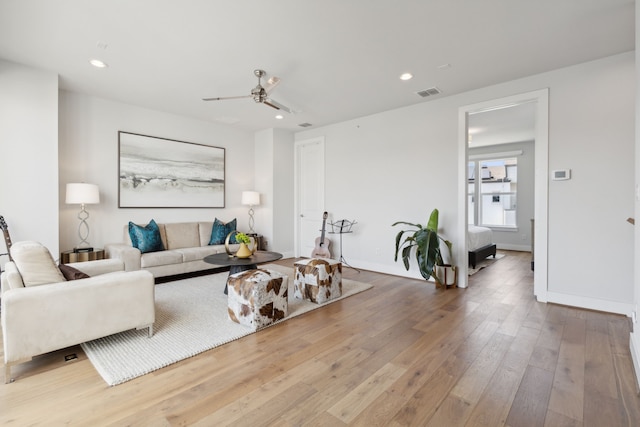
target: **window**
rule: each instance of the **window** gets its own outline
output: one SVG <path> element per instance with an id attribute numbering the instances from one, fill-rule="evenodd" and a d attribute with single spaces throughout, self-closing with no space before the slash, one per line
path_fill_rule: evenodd
<path id="1" fill-rule="evenodd" d="M 468 204 L 469 214 L 468 223 L 489 227 L 504 228 L 516 228 L 517 196 L 517 158 L 509 158 L 481 159 L 469 161 Z"/>

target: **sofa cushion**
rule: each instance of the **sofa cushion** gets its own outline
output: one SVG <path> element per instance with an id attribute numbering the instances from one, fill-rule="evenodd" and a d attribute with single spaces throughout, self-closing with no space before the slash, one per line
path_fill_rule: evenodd
<path id="1" fill-rule="evenodd" d="M 63 274 L 64 278 L 68 281 L 82 279 L 91 277 L 89 275 L 75 268 L 65 264 L 60 264 L 59 267 L 60 272 Z"/>
<path id="2" fill-rule="evenodd" d="M 228 234 L 236 230 L 236 226 L 237 222 L 236 218 L 226 224 L 216 218 L 215 219 L 213 225 L 211 236 L 209 243 L 209 245 L 217 245 L 224 244 L 226 238 Z M 230 239 L 229 243 L 235 244 L 237 241 L 233 235 Z"/>
<path id="3" fill-rule="evenodd" d="M 165 250 L 161 237 L 159 228 L 155 221 L 152 219 L 145 227 L 137 225 L 132 222 L 129 222 L 129 233 L 133 246 L 141 251 L 141 253 L 145 253 Z"/>
<path id="4" fill-rule="evenodd" d="M 65 279 L 53 259 L 48 249 L 38 242 L 31 241 L 15 242 L 11 247 L 11 255 L 19 272 L 20 272 L 25 287 L 52 283 L 63 282 Z"/>
<path id="5" fill-rule="evenodd" d="M 183 262 L 183 256 L 180 252 L 176 251 L 164 250 L 150 253 L 146 253 L 142 255 L 141 260 L 141 267 L 144 268 L 154 267 L 173 264 L 179 264 Z"/>
<path id="6" fill-rule="evenodd" d="M 175 251 L 182 254 L 183 258 L 183 262 L 200 261 L 206 256 L 224 252 L 225 250 L 223 246 L 213 245 L 210 245 L 202 247 L 182 248 Z"/>
<path id="7" fill-rule="evenodd" d="M 166 249 L 173 250 L 183 248 L 198 247 L 200 246 L 199 227 L 197 222 L 189 222 L 187 223 L 169 223 L 165 224 L 165 230 L 167 242 L 167 246 Z"/>

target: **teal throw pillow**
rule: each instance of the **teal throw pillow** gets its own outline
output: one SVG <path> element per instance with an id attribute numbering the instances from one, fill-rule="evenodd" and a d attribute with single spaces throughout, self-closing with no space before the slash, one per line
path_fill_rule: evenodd
<path id="1" fill-rule="evenodd" d="M 159 251 L 163 251 L 165 249 L 161 238 L 159 227 L 153 219 L 145 227 L 129 222 L 129 233 L 133 247 L 138 248 L 143 253 Z"/>
<path id="2" fill-rule="evenodd" d="M 236 231 L 236 227 L 237 221 L 235 218 L 231 221 L 226 224 L 216 218 L 213 224 L 213 226 L 210 240 L 209 245 L 217 245 L 224 244 L 227 236 L 230 232 Z M 235 234 L 230 237 L 229 244 L 236 244 Z"/>

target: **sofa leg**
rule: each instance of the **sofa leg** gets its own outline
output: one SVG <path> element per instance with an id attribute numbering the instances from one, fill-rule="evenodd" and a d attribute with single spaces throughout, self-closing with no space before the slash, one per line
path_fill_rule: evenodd
<path id="1" fill-rule="evenodd" d="M 11 378 L 11 372 L 10 374 L 11 368 L 11 367 L 8 363 L 6 364 L 5 365 L 5 384 L 7 384 L 14 381 Z"/>
<path id="2" fill-rule="evenodd" d="M 151 325 L 137 327 L 136 330 L 141 330 L 147 328 L 148 328 L 148 336 L 150 339 L 153 335 L 153 324 L 149 324 Z"/>

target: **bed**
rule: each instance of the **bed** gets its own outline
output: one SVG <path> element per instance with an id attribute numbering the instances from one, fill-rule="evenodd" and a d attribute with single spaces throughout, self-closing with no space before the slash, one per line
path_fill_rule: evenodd
<path id="1" fill-rule="evenodd" d="M 471 268 L 475 268 L 477 263 L 483 260 L 489 256 L 493 256 L 495 259 L 496 251 L 496 245 L 492 241 L 492 233 L 491 229 L 485 227 L 481 227 L 473 225 L 468 225 L 467 242 L 469 257 L 468 261 Z"/>

